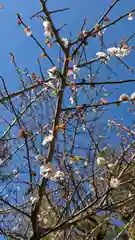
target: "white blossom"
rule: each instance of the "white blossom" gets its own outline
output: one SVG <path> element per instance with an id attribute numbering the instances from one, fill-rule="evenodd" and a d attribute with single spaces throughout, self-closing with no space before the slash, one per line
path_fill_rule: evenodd
<path id="1" fill-rule="evenodd" d="M 129 190 L 128 197 L 130 198 L 132 196 L 132 192 L 130 191 Z"/>
<path id="2" fill-rule="evenodd" d="M 123 94 L 119 97 L 119 101 L 128 101 L 129 100 L 129 96 L 127 94 Z"/>
<path id="3" fill-rule="evenodd" d="M 70 102 L 73 106 L 74 102 L 74 99 L 72 95 L 69 99 Z"/>
<path id="4" fill-rule="evenodd" d="M 107 64 L 107 60 L 111 59 L 108 57 L 110 56 L 105 56 L 107 55 L 103 52 L 97 52 L 96 54 L 98 58 L 99 56 L 100 60 L 106 64 Z"/>
<path id="5" fill-rule="evenodd" d="M 116 178 L 112 177 L 110 181 L 110 186 L 113 188 L 117 188 L 120 184 L 120 180 Z"/>
<path id="6" fill-rule="evenodd" d="M 18 169 L 13 169 L 13 174 L 16 174 L 14 175 L 18 174 Z"/>
<path id="7" fill-rule="evenodd" d="M 134 16 L 134 13 L 132 12 L 130 12 L 128 18 L 128 20 L 133 20 Z"/>
<path id="8" fill-rule="evenodd" d="M 38 198 L 33 196 L 32 197 L 31 195 L 30 200 L 32 203 L 33 205 L 38 199 Z"/>
<path id="9" fill-rule="evenodd" d="M 86 126 L 83 122 L 82 127 L 82 129 L 85 133 L 86 130 Z"/>
<path id="10" fill-rule="evenodd" d="M 42 144 L 42 146 L 44 146 L 48 143 L 52 141 L 53 137 L 52 133 L 51 135 L 46 136 L 43 141 Z"/>
<path id="11" fill-rule="evenodd" d="M 107 165 L 109 169 L 113 168 L 114 164 L 111 163 Z"/>
<path id="12" fill-rule="evenodd" d="M 135 100 L 135 92 L 133 92 L 130 97 L 131 100 Z"/>
<path id="13" fill-rule="evenodd" d="M 115 56 L 116 52 L 117 54 L 118 49 L 115 47 L 111 47 L 113 48 L 109 48 L 108 47 L 107 52 L 110 56 Z"/>
<path id="14" fill-rule="evenodd" d="M 69 77 L 73 78 L 74 75 L 73 70 L 69 69 L 67 75 L 67 77 L 71 78 Z"/>
<path id="15" fill-rule="evenodd" d="M 57 72 L 57 68 L 55 66 L 53 67 L 52 68 L 47 70 L 47 72 L 50 78 L 54 78 L 55 77 Z"/>
<path id="16" fill-rule="evenodd" d="M 31 33 L 33 32 L 29 31 L 25 34 L 29 37 L 33 34 Z"/>
<path id="17" fill-rule="evenodd" d="M 119 48 L 121 47 L 116 48 L 116 47 L 109 48 L 107 49 L 107 53 L 111 56 L 116 56 L 120 58 L 122 58 L 129 55 L 130 51 L 130 50 L 127 46 L 125 47 L 124 45 L 123 47 Z"/>
<path id="18" fill-rule="evenodd" d="M 54 181 L 60 180 L 64 180 L 64 173 L 63 172 L 58 170 L 57 172 L 56 170 L 56 172 L 52 178 L 50 179 Z"/>
<path id="19" fill-rule="evenodd" d="M 96 113 L 97 112 L 97 108 L 93 107 L 92 110 L 92 112 Z"/>
<path id="20" fill-rule="evenodd" d="M 81 34 L 83 38 L 84 36 L 84 38 L 88 36 L 89 32 L 88 30 L 83 30 L 82 34 Z"/>
<path id="21" fill-rule="evenodd" d="M 30 28 L 30 27 L 26 27 L 25 26 L 24 31 L 29 38 L 32 34 L 32 32 Z"/>
<path id="22" fill-rule="evenodd" d="M 130 54 L 130 49 L 127 47 L 124 47 L 120 48 L 121 55 L 122 57 L 127 56 Z"/>
<path id="23" fill-rule="evenodd" d="M 97 56 L 103 58 L 101 57 L 106 57 L 106 54 L 103 52 L 97 52 L 96 54 Z"/>
<path id="24" fill-rule="evenodd" d="M 51 24 L 50 22 L 46 20 L 46 21 L 43 22 L 44 32 L 45 36 L 48 38 L 52 38 L 53 37 L 53 33 L 52 29 Z"/>
<path id="25" fill-rule="evenodd" d="M 73 77 L 75 80 L 78 76 L 80 70 L 81 69 L 76 66 L 78 65 L 73 64 L 73 73 L 74 73 Z"/>
<path id="26" fill-rule="evenodd" d="M 44 178 L 49 178 L 53 177 L 56 172 L 56 167 L 50 163 L 46 163 L 40 166 L 40 175 L 46 177 Z"/>
<path id="27" fill-rule="evenodd" d="M 84 164 L 85 167 L 88 166 L 88 161 L 85 161 Z"/>
<path id="28" fill-rule="evenodd" d="M 63 43 L 65 48 L 68 48 L 69 42 L 67 39 L 68 38 L 63 38 L 61 39 Z"/>
<path id="29" fill-rule="evenodd" d="M 102 157 L 98 157 L 97 160 L 97 164 L 100 165 L 104 163 L 105 161 L 106 160 Z"/>
<path id="30" fill-rule="evenodd" d="M 61 171 L 56 169 L 56 167 L 51 163 L 47 163 L 45 164 L 40 166 L 40 175 L 53 181 L 62 180 L 64 179 L 64 173 Z"/>

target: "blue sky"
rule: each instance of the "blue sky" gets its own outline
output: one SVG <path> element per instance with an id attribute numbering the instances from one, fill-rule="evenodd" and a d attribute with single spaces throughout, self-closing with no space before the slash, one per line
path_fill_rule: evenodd
<path id="1" fill-rule="evenodd" d="M 18 66 L 23 69 L 27 67 L 32 72 L 38 73 L 38 67 L 35 60 L 41 55 L 41 51 L 35 43 L 30 38 L 25 35 L 22 27 L 17 25 L 17 20 L 16 15 L 19 11 L 22 15 L 24 22 L 30 26 L 34 35 L 39 40 L 40 44 L 44 44 L 44 37 L 42 25 L 39 20 L 30 20 L 30 16 L 40 10 L 39 0 L 35 0 L 33 5 L 33 0 L 25 1 L 23 0 L 5 1 L 4 0 L 0 3 L 4 5 L 4 10 L 0 11 L 1 34 L 0 41 L 0 74 L 4 78 L 8 88 L 11 92 L 19 88 L 20 84 L 19 80 L 10 61 L 9 52 L 14 52 Z M 91 29 L 102 15 L 112 1 L 110 0 L 96 0 L 92 1 L 86 0 L 69 0 L 65 1 L 61 0 L 53 1 L 55 0 L 48 0 L 48 7 L 52 10 L 61 8 L 70 7 L 70 11 L 55 14 L 53 18 L 58 29 L 64 22 L 68 25 L 61 31 L 61 37 L 68 37 L 72 32 L 72 38 L 75 39 L 76 35 L 79 31 L 85 17 L 88 17 L 87 28 Z M 133 32 L 135 28 L 135 21 L 129 21 L 126 18 L 116 25 L 105 31 L 104 40 L 108 47 L 113 46 L 115 41 L 119 44 L 123 37 L 128 38 Z M 116 60 L 111 60 L 110 65 L 117 74 L 117 77 L 110 73 L 107 68 L 101 69 L 101 73 L 99 76 L 99 80 L 105 80 L 109 74 L 113 80 L 126 79 L 134 76 L 125 70 Z M 113 20 L 125 13 L 134 7 L 134 1 L 123 0 L 118 3 L 109 15 L 110 19 Z M 115 116 L 119 118 L 124 115 L 124 118 L 127 125 L 130 124 L 133 119 L 130 112 L 127 115 L 127 105 L 123 104 L 121 108 L 117 108 L 114 106 L 110 107 L 110 111 L 106 115 L 106 119 L 111 118 Z M 131 94 L 135 89 L 134 84 L 126 84 L 120 86 L 119 90 L 115 91 L 115 94 L 108 99 L 113 100 L 118 99 L 120 94 L 124 92 Z M 99 44 L 97 40 L 91 40 L 89 49 L 88 49 L 90 57 L 93 58 L 100 49 Z M 130 56 L 125 59 L 127 63 L 134 68 L 135 66 L 134 57 L 135 59 L 135 53 L 133 52 Z M 51 50 L 47 49 L 48 54 L 50 50 L 50 54 L 57 60 L 57 50 Z M 47 60 L 43 60 L 45 72 L 50 66 Z M 131 45 L 135 46 L 135 37 L 130 42 Z M 2 124 L 0 127 L 0 131 L 2 131 Z"/>

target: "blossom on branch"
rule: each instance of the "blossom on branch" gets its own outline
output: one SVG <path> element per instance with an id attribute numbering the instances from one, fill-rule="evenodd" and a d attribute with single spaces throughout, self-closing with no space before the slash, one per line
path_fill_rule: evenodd
<path id="1" fill-rule="evenodd" d="M 134 104 L 135 98 L 135 92 L 133 92 L 130 97 L 131 103 L 132 104 Z"/>
<path id="2" fill-rule="evenodd" d="M 55 66 L 53 67 L 50 69 L 49 68 L 47 72 L 50 78 L 54 78 L 55 77 L 57 72 L 57 68 Z"/>
<path id="3" fill-rule="evenodd" d="M 43 22 L 44 32 L 45 36 L 48 38 L 52 38 L 54 34 L 53 33 L 51 25 L 51 23 L 47 20 Z"/>
<path id="4" fill-rule="evenodd" d="M 81 68 L 78 68 L 76 64 L 73 64 L 73 77 L 75 80 L 78 76 L 80 69 Z"/>
<path id="5" fill-rule="evenodd" d="M 53 181 L 64 180 L 64 173 L 61 171 L 60 170 L 56 171 L 56 172 L 52 178 L 50 179 Z"/>
<path id="6" fill-rule="evenodd" d="M 102 157 L 98 157 L 97 160 L 97 164 L 100 165 L 104 163 L 105 163 L 105 159 Z"/>
<path id="7" fill-rule="evenodd" d="M 109 56 L 105 56 L 107 55 L 103 52 L 98 52 L 97 51 L 96 56 L 100 58 L 102 62 L 105 62 L 103 63 L 107 64 L 107 60 L 109 60 Z"/>
<path id="8" fill-rule="evenodd" d="M 26 35 L 30 37 L 32 35 L 32 31 L 31 31 L 30 27 L 26 27 L 25 26 L 24 31 L 26 34 Z"/>
<path id="9" fill-rule="evenodd" d="M 134 12 L 130 12 L 128 18 L 128 20 L 133 20 L 134 16 Z"/>
<path id="10" fill-rule="evenodd" d="M 99 57 L 106 57 L 106 54 L 103 52 L 98 52 L 95 54 Z"/>
<path id="11" fill-rule="evenodd" d="M 119 97 L 119 101 L 128 101 L 129 100 L 129 96 L 127 94 L 123 94 Z"/>
<path id="12" fill-rule="evenodd" d="M 69 99 L 69 100 L 72 106 L 75 102 L 73 97 L 72 95 Z"/>
<path id="13" fill-rule="evenodd" d="M 68 48 L 69 42 L 67 39 L 68 38 L 62 38 L 61 41 L 62 39 L 62 43 L 63 43 L 65 48 Z"/>
<path id="14" fill-rule="evenodd" d="M 46 178 L 50 178 L 53 177 L 56 172 L 56 170 L 55 166 L 50 163 L 46 163 L 40 166 L 40 175 Z"/>
<path id="15" fill-rule="evenodd" d="M 116 178 L 112 177 L 110 181 L 110 187 L 115 188 L 117 188 L 120 184 L 120 180 Z"/>
<path id="16" fill-rule="evenodd" d="M 116 48 L 116 47 L 109 48 L 107 49 L 107 53 L 111 56 L 116 56 L 120 58 L 122 58 L 129 55 L 130 54 L 130 50 L 126 44 L 124 45 L 120 48 L 121 47 Z"/>
<path id="17" fill-rule="evenodd" d="M 133 92 L 130 97 L 131 100 L 135 100 L 135 92 Z"/>
<path id="18" fill-rule="evenodd" d="M 61 171 L 56 169 L 56 167 L 51 163 L 46 163 L 40 166 L 40 175 L 46 178 L 56 182 L 60 180 L 63 180 L 64 178 L 64 173 Z"/>
<path id="19" fill-rule="evenodd" d="M 42 144 L 42 146 L 44 146 L 48 143 L 52 141 L 53 137 L 53 135 L 51 134 L 47 136 L 46 136 L 43 141 Z"/>

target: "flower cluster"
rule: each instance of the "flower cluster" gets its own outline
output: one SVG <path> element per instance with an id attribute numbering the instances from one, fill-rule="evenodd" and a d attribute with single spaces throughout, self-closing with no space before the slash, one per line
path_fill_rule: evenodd
<path id="1" fill-rule="evenodd" d="M 120 58 L 122 58 L 129 55 L 130 54 L 130 50 L 128 46 L 125 44 L 121 47 L 116 47 L 108 48 L 107 51 L 108 55 L 111 56 L 116 56 Z"/>
<path id="2" fill-rule="evenodd" d="M 103 52 L 98 52 L 96 53 L 97 57 L 99 57 L 101 61 L 105 63 L 106 64 L 107 64 L 107 60 L 111 59 L 110 58 L 110 57 L 115 56 L 120 58 L 124 58 L 124 57 L 129 55 L 131 50 L 130 49 L 127 44 L 126 45 L 123 41 L 122 44 L 122 46 L 120 47 L 112 47 L 107 49 L 107 54 Z"/>
<path id="3" fill-rule="evenodd" d="M 49 163 L 44 163 L 46 164 L 41 165 L 40 170 L 40 175 L 44 177 L 53 181 L 57 181 L 65 179 L 64 178 L 64 173 L 61 171 L 56 169 L 56 168 L 53 164 Z"/>
<path id="4" fill-rule="evenodd" d="M 126 94 L 122 94 L 119 98 L 119 101 L 128 101 L 130 99 L 133 103 L 135 100 L 135 92 L 133 92 L 130 97 Z"/>

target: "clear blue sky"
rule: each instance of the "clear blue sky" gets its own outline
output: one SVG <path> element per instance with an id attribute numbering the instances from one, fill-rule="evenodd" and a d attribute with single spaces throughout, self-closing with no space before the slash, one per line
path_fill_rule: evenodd
<path id="1" fill-rule="evenodd" d="M 32 32 L 43 45 L 44 40 L 43 29 L 40 21 L 36 20 L 30 20 L 30 16 L 40 10 L 39 0 L 34 1 L 34 5 L 32 0 L 25 2 L 22 0 L 18 1 L 14 0 L 14 2 L 4 1 L 2 3 L 4 6 L 4 10 L 5 11 L 1 10 L 0 14 L 1 30 L 0 47 L 0 74 L 4 77 L 7 84 L 9 90 L 14 90 L 18 88 L 20 84 L 19 81 L 14 72 L 12 64 L 10 62 L 10 58 L 9 53 L 12 52 L 15 54 L 17 63 L 21 69 L 26 67 L 32 72 L 36 72 L 38 71 L 36 62 L 36 58 L 41 55 L 41 50 L 37 47 L 33 41 L 24 34 L 22 27 L 18 26 L 17 23 L 16 13 L 19 12 L 22 14 L 25 23 L 32 27 Z M 88 16 L 88 22 L 87 27 L 90 28 L 93 26 L 102 15 L 107 8 L 111 2 L 111 0 L 93 0 L 95 1 L 84 0 L 82 5 L 82 1 L 78 0 L 70 0 L 66 1 L 58 0 L 57 1 L 49 0 L 48 3 L 50 9 L 53 9 L 67 7 L 71 7 L 71 10 L 63 13 L 58 13 L 54 15 L 55 22 L 58 27 L 63 23 L 67 23 L 67 26 L 61 32 L 62 37 L 68 37 L 71 31 L 74 38 L 79 30 L 84 18 Z M 112 44 L 115 40 L 118 44 L 122 38 L 130 36 L 133 30 L 135 25 L 135 21 L 129 21 L 125 20 L 110 29 L 107 30 L 104 38 L 106 44 Z M 109 16 L 112 20 L 116 18 L 121 14 L 126 12 L 134 7 L 134 1 L 130 1 L 123 0 L 121 4 L 121 0 L 115 7 Z M 110 64 L 118 75 L 117 79 L 124 79 L 131 76 L 129 72 L 125 71 L 123 67 L 119 65 L 117 60 Z M 94 57 L 97 51 L 99 51 L 99 44 L 95 41 L 90 42 L 90 56 Z M 119 91 L 115 93 L 117 98 L 123 91 L 128 90 L 128 94 L 132 92 L 133 88 L 128 88 L 123 85 Z M 132 57 L 127 58 L 128 64 L 134 68 L 135 62 L 133 61 L 134 53 L 132 53 Z M 109 75 L 107 68 L 106 71 L 102 72 L 102 79 Z M 50 66 L 46 61 L 45 63 L 46 69 Z M 131 41 L 131 45 L 134 45 L 134 37 Z M 56 52 L 54 49 L 52 54 L 56 57 Z M 113 80 L 114 79 L 115 76 L 112 76 Z"/>
<path id="2" fill-rule="evenodd" d="M 3 76 L 10 91 L 18 89 L 20 85 L 19 81 L 10 62 L 10 58 L 9 53 L 12 52 L 15 54 L 16 60 L 20 68 L 28 68 L 32 72 L 38 72 L 36 61 L 36 58 L 40 56 L 41 52 L 34 42 L 23 33 L 23 28 L 17 25 L 17 20 L 16 15 L 18 12 L 22 14 L 24 22 L 30 26 L 34 35 L 43 45 L 44 39 L 42 24 L 37 20 L 30 20 L 30 16 L 40 10 L 39 0 L 32 1 L 34 0 L 24 1 L 25 0 L 4 1 L 4 0 L 0 3 L 4 5 L 4 10 L 0 10 L 0 26 L 1 30 L 0 45 L 0 75 Z M 61 37 L 68 37 L 71 31 L 74 39 L 79 30 L 85 17 L 88 17 L 88 21 L 87 28 L 89 29 L 94 26 L 94 25 L 102 15 L 112 1 L 110 0 L 96 0 L 92 1 L 88 0 L 69 0 L 65 1 L 61 0 L 48 0 L 48 5 L 51 11 L 57 8 L 71 7 L 70 11 L 54 14 L 55 25 L 59 27 L 64 23 L 68 24 L 61 32 Z M 122 22 L 107 30 L 104 37 L 105 42 L 109 48 L 115 41 L 119 43 L 122 38 L 131 36 L 135 28 L 135 20 L 131 22 L 124 19 Z M 131 9 L 135 7 L 134 1 L 123 0 L 121 3 L 121 0 L 109 15 L 110 19 L 113 20 Z M 125 71 L 123 67 L 116 61 L 114 61 L 111 66 L 119 76 L 115 77 L 114 75 L 111 76 L 113 80 L 124 79 L 132 76 L 129 72 Z M 131 122 L 130 113 L 127 114 L 127 105 L 124 105 L 119 109 L 115 107 L 111 107 L 111 115 L 109 111 L 109 118 L 114 115 L 119 116 L 124 113 L 127 120 L 127 124 Z M 115 92 L 115 96 L 109 98 L 109 100 L 117 99 L 121 93 L 125 92 L 131 94 L 135 89 L 134 84 L 130 85 L 122 85 L 119 90 Z M 100 51 L 99 45 L 96 41 L 92 41 L 89 49 L 91 58 L 95 56 L 96 52 Z M 126 60 L 134 69 L 135 65 L 135 53 L 133 52 L 130 57 L 127 57 Z M 106 80 L 106 76 L 108 76 L 108 70 L 103 69 L 100 80 Z M 50 66 L 47 62 L 44 62 L 46 71 Z M 131 45 L 135 45 L 135 38 L 133 38 L 130 43 Z M 56 57 L 56 51 L 53 51 L 53 56 Z M 0 131 L 2 130 L 2 126 L 0 126 Z"/>

